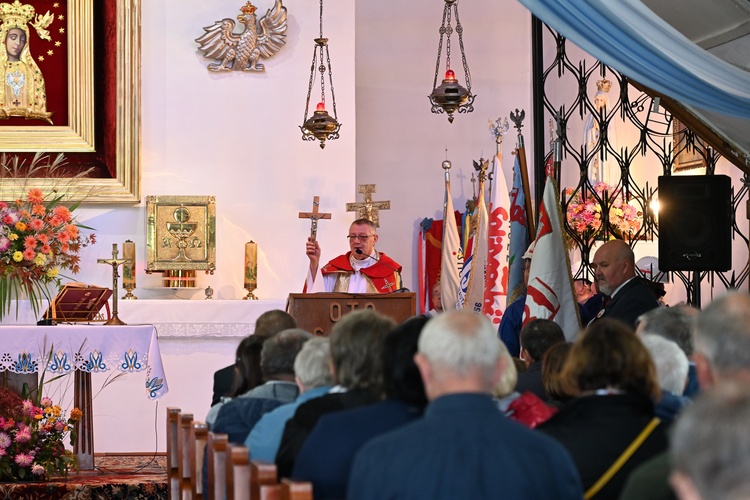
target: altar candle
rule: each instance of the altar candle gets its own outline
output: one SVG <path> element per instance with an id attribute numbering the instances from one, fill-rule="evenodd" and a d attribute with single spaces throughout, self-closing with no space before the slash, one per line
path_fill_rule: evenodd
<path id="1" fill-rule="evenodd" d="M 246 243 L 245 248 L 244 280 L 245 289 L 250 285 L 254 290 L 257 286 L 257 244 L 252 241 Z"/>
<path id="2" fill-rule="evenodd" d="M 123 259 L 129 259 L 131 262 L 123 264 L 123 288 L 136 288 L 136 283 L 135 266 L 136 256 L 135 243 L 130 240 L 126 240 L 123 245 Z"/>

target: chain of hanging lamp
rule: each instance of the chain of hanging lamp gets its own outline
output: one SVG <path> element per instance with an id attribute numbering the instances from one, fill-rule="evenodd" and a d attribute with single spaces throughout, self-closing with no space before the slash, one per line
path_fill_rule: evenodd
<path id="1" fill-rule="evenodd" d="M 462 36 L 463 31 L 458 14 L 458 0 L 445 0 L 442 23 L 439 31 L 440 35 L 437 59 L 432 92 L 429 97 L 432 106 L 431 111 L 438 114 L 447 113 L 449 122 L 454 122 L 453 112 L 465 113 L 473 111 L 473 102 L 476 96 L 471 93 L 471 82 L 470 71 L 466 59 Z M 455 14 L 456 26 L 455 30 L 458 36 L 466 87 L 459 84 L 451 67 L 451 37 L 453 33 L 451 7 L 453 7 Z M 438 81 L 444 36 L 446 36 L 446 68 L 445 77 L 438 87 Z"/>
<path id="2" fill-rule="evenodd" d="M 323 36 L 323 0 L 320 0 L 320 37 L 315 39 L 312 62 L 304 115 L 303 124 L 300 128 L 303 135 L 303 141 L 319 140 L 321 149 L 325 147 L 325 141 L 339 138 L 338 132 L 341 125 L 337 120 L 337 115 L 330 57 L 327 44 L 328 39 Z M 309 106 L 318 58 L 319 56 L 319 65 L 317 69 L 320 73 L 321 98 L 312 116 L 308 119 Z M 329 84 L 331 95 L 331 101 L 333 109 L 333 116 L 329 115 L 325 107 L 326 102 L 325 93 L 325 77 L 326 69 L 328 70 Z"/>

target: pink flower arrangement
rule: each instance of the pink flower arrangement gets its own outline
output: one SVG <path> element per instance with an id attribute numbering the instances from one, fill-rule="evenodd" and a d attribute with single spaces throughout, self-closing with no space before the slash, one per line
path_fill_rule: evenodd
<path id="1" fill-rule="evenodd" d="M 568 202 L 566 216 L 567 221 L 572 230 L 585 239 L 590 239 L 600 232 L 602 224 L 602 207 L 593 194 L 587 193 L 585 200 L 582 196 L 580 189 L 576 191 L 572 188 L 567 188 L 563 191 Z M 637 232 L 641 228 L 642 220 L 642 215 L 634 206 L 627 203 L 622 195 L 609 199 L 610 205 L 608 213 L 610 228 L 621 236 L 626 237 Z M 603 199 L 605 191 L 612 193 L 614 189 L 601 181 L 593 187 L 599 199 Z"/>
<path id="2" fill-rule="evenodd" d="M 48 398 L 43 398 L 39 406 L 29 399 L 23 400 L 9 389 L 3 388 L 0 391 L 0 480 L 42 480 L 54 474 L 65 476 L 70 468 L 75 464 L 75 457 L 63 444 L 65 437 L 69 435 L 71 446 L 76 441 L 76 427 L 82 414 L 77 408 L 71 411 L 70 417 L 66 418 L 63 410 Z"/>
<path id="3" fill-rule="evenodd" d="M 36 314 L 43 297 L 50 298 L 46 287 L 49 283 L 60 287 L 60 271 L 67 269 L 74 274 L 79 271 L 79 250 L 96 242 L 95 234 L 84 236 L 79 232 L 80 225 L 76 223 L 71 209 L 61 204 L 63 196 L 54 192 L 46 196 L 38 187 L 29 190 L 25 198 L 11 203 L 0 202 L 0 319 L 10 311 L 11 304 L 23 291 L 27 295 Z"/>

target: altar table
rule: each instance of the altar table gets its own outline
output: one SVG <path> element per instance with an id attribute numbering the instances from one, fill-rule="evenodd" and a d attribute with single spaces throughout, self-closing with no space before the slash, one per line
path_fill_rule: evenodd
<path id="1" fill-rule="evenodd" d="M 93 469 L 93 420 L 91 382 L 91 373 L 114 371 L 127 372 L 144 372 L 144 394 L 151 399 L 158 399 L 169 391 L 163 368 L 156 330 L 152 325 L 120 326 L 86 325 L 20 326 L 0 326 L 0 372 L 6 371 L 18 374 L 46 373 L 46 378 L 74 372 L 75 380 L 74 404 L 84 412 L 74 450 L 79 459 L 79 466 L 82 470 Z"/>

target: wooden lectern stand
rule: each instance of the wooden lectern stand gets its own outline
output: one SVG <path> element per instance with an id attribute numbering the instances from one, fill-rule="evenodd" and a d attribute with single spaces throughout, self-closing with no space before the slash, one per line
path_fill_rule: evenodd
<path id="1" fill-rule="evenodd" d="M 289 294 L 287 305 L 287 312 L 295 318 L 298 327 L 316 335 L 326 336 L 330 333 L 334 323 L 346 314 L 354 310 L 371 309 L 390 317 L 400 323 L 416 314 L 416 294 L 412 292 L 404 293 L 378 294 L 315 293 L 301 294 Z"/>

